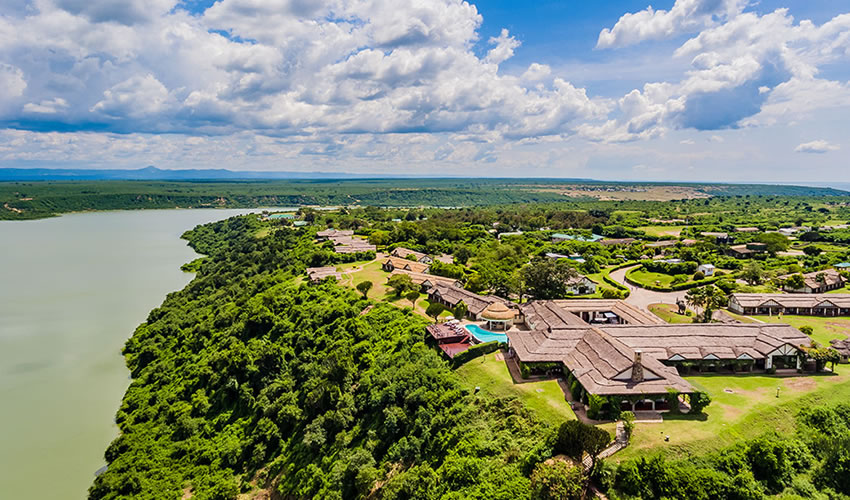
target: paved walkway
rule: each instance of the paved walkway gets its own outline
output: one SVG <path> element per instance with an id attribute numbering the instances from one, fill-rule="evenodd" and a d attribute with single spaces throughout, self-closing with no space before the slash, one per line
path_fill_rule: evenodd
<path id="1" fill-rule="evenodd" d="M 637 265 L 613 271 L 610 274 L 611 278 L 627 287 L 630 291 L 629 295 L 625 300 L 625 302 L 647 311 L 650 304 L 660 303 L 671 304 L 675 304 L 679 299 L 684 300 L 686 291 L 664 292 L 660 292 L 648 290 L 629 284 L 625 279 L 625 274 L 632 269 L 640 266 Z"/>

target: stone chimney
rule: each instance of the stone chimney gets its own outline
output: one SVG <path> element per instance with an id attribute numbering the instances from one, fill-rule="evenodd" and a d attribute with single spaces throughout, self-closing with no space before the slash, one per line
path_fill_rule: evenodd
<path id="1" fill-rule="evenodd" d="M 640 382 L 644 381 L 644 370 L 642 364 L 642 354 L 641 350 L 635 350 L 634 360 L 632 369 L 631 378 L 632 382 Z"/>

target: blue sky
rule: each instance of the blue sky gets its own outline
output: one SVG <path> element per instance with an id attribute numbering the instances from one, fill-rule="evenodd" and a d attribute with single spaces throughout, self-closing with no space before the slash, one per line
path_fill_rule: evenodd
<path id="1" fill-rule="evenodd" d="M 785 182 L 823 180 L 850 181 L 844 158 L 850 145 L 850 7 L 837 1 L 743 0 L 692 0 L 587 2 L 541 0 L 536 2 L 435 0 L 140 0 L 35 0 L 0 5 L 0 120 L 0 167 L 212 168 L 435 175 L 568 177 L 631 180 L 756 181 Z"/>

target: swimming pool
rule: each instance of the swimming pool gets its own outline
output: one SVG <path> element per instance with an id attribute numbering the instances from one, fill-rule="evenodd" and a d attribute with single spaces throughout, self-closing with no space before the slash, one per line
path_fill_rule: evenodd
<path id="1" fill-rule="evenodd" d="M 473 324 L 463 326 L 470 332 L 477 341 L 483 343 L 492 341 L 507 342 L 507 336 L 503 333 L 495 333 L 484 329 L 474 324 Z"/>

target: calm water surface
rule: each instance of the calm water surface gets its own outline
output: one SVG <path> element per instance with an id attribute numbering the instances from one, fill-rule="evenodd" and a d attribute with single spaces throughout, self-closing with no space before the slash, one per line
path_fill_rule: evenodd
<path id="1" fill-rule="evenodd" d="M 130 381 L 120 351 L 125 341 L 153 308 L 161 304 L 167 293 L 182 288 L 193 276 L 180 271 L 180 265 L 198 256 L 178 236 L 198 224 L 225 218 L 251 210 L 159 210 L 73 214 L 46 220 L 19 222 L 0 222 L 0 499 L 31 498 L 58 499 L 83 499 L 97 469 L 104 465 L 103 452 L 117 433 L 113 416 Z"/>

